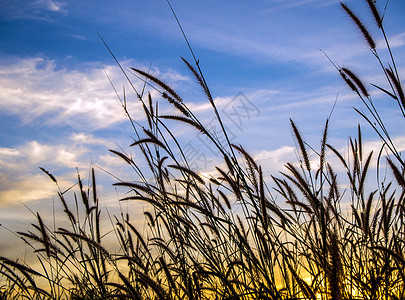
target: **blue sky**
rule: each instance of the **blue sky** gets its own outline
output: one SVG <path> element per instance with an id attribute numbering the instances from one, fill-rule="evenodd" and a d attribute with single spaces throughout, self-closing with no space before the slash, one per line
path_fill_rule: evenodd
<path id="1" fill-rule="evenodd" d="M 209 124 L 213 117 L 205 98 L 180 58 L 192 59 L 190 53 L 166 1 L 162 0 L 138 1 L 0 0 L 0 163 L 0 223 L 11 228 L 26 227 L 29 216 L 21 201 L 34 210 L 44 209 L 55 194 L 55 186 L 38 168 L 43 166 L 56 176 L 65 189 L 74 183 L 77 166 L 85 178 L 92 162 L 121 178 L 129 175 L 122 162 L 112 156 L 108 149 L 123 149 L 136 155 L 129 147 L 133 134 L 103 68 L 121 93 L 123 85 L 129 90 L 128 85 L 96 33 L 102 36 L 125 68 L 134 67 L 146 70 L 151 66 L 152 73 L 173 85 L 204 123 Z M 337 98 L 337 102 L 331 121 L 330 142 L 340 149 L 344 148 L 350 135 L 354 135 L 358 123 L 365 124 L 351 107 L 362 108 L 360 101 L 351 93 L 320 49 L 340 65 L 350 67 L 366 82 L 385 84 L 378 65 L 360 34 L 335 0 L 315 0 L 197 1 L 173 0 L 172 4 L 195 52 L 222 115 L 236 143 L 241 143 L 262 165 L 267 175 L 277 173 L 286 161 L 295 160 L 294 144 L 289 125 L 289 117 L 294 120 L 309 143 L 315 147 L 319 144 L 324 123 Z M 404 75 L 405 43 L 405 6 L 404 0 L 390 0 L 384 23 L 400 70 Z M 374 90 L 376 100 L 384 115 L 389 117 L 391 130 L 401 147 L 405 146 L 403 123 L 396 115 L 395 106 Z M 177 126 L 176 130 L 184 144 L 200 149 L 209 157 L 209 164 L 197 166 L 204 172 L 209 172 L 218 158 L 191 129 Z M 364 21 L 378 43 L 382 39 L 364 1 L 353 0 L 346 2 Z M 112 207 L 116 201 L 111 185 L 115 179 L 96 168 L 103 194 L 100 199 Z M 229 108 L 239 100 L 251 107 L 251 115 L 237 121 L 230 113 Z M 144 121 L 134 95 L 128 93 L 131 115 L 140 122 Z M 371 150 L 377 139 L 376 135 L 365 126 L 364 133 Z M 136 87 L 141 88 L 143 83 L 131 77 Z M 382 11 L 386 1 L 377 1 L 378 8 Z"/>

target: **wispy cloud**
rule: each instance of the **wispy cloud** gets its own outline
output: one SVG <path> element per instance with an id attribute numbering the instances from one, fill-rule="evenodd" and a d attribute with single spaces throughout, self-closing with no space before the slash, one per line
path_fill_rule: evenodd
<path id="1" fill-rule="evenodd" d="M 70 36 L 69 34 L 69 37 L 80 40 L 85 41 L 89 40 L 88 39 L 86 36 L 82 35 L 75 34 L 71 34 Z"/>
<path id="2" fill-rule="evenodd" d="M 38 0 L 34 2 L 33 5 L 44 8 L 51 11 L 59 12 L 63 11 L 63 7 L 66 5 L 59 1 L 49 0 Z"/>
<path id="3" fill-rule="evenodd" d="M 2 206 L 13 203 L 24 202 L 52 197 L 55 191 L 54 186 L 49 185 L 49 178 L 40 174 L 38 167 L 45 165 L 61 168 L 68 168 L 72 171 L 71 167 L 83 165 L 83 162 L 79 162 L 79 158 L 87 151 L 83 149 L 74 149 L 70 148 L 65 145 L 49 145 L 41 144 L 36 141 L 31 141 L 16 148 L 0 148 L 0 153 L 1 157 L 0 164 L 0 205 Z"/>
<path id="4" fill-rule="evenodd" d="M 47 21 L 51 20 L 50 13 L 57 13 L 63 15 L 67 15 L 68 13 L 67 5 L 65 2 L 52 0 L 29 0 L 24 2 L 24 4 L 19 3 L 19 1 L 5 1 L 8 3 L 2 3 L 2 12 L 0 12 L 0 19 L 7 20 L 30 19 L 42 20 Z"/>
<path id="5" fill-rule="evenodd" d="M 279 9 L 286 9 L 299 6 L 311 4 L 311 5 L 322 6 L 332 5 L 337 3 L 337 0 L 287 0 L 272 0 L 271 3 Z"/>
<path id="6" fill-rule="evenodd" d="M 75 168 L 87 170 L 92 160 L 103 165 L 107 165 L 102 157 L 105 153 L 106 149 L 114 146 L 113 141 L 106 140 L 86 133 L 76 132 L 63 141 L 65 143 L 42 143 L 35 140 L 27 141 L 26 143 L 13 147 L 0 147 L 0 206 L 12 203 L 29 201 L 42 199 L 53 196 L 55 192 L 55 188 L 50 182 L 49 178 L 39 170 L 39 167 L 43 167 L 49 170 L 57 176 L 59 182 L 63 188 L 67 188 L 74 183 L 75 177 Z"/>
<path id="7" fill-rule="evenodd" d="M 12 64 L 2 65 L 0 71 L 0 110 L 7 113 L 17 115 L 26 123 L 30 122 L 47 113 L 51 113 L 52 117 L 47 118 L 47 122 L 58 124 L 66 122 L 73 127 L 79 126 L 96 128 L 108 126 L 123 119 L 123 116 L 112 89 L 108 86 L 106 77 L 101 68 L 91 68 L 85 71 L 69 71 L 65 69 L 57 69 L 55 63 L 41 58 L 19 60 Z M 78 119 L 82 120 L 79 124 Z"/>
<path id="8" fill-rule="evenodd" d="M 389 42 L 392 49 L 393 48 L 399 47 L 405 45 L 405 31 L 404 33 L 398 34 L 393 36 L 389 38 Z M 380 45 L 384 43 L 385 42 L 380 41 L 378 44 Z"/>
<path id="9" fill-rule="evenodd" d="M 266 174 L 270 174 L 274 175 L 278 172 L 282 170 L 285 163 L 290 161 L 294 161 L 295 157 L 295 151 L 293 147 L 289 146 L 284 146 L 274 150 L 262 150 L 255 154 L 254 153 L 254 158 L 263 168 L 265 170 Z"/>
<path id="10" fill-rule="evenodd" d="M 183 26 L 193 46 L 207 48 L 213 51 L 229 54 L 253 61 L 264 65 L 293 63 L 311 67 L 314 70 L 324 71 L 328 61 L 318 49 L 324 49 L 334 61 L 345 63 L 368 64 L 365 58 L 369 52 L 366 44 L 349 18 L 345 16 L 336 0 L 325 1 L 313 0 L 304 0 L 300 1 L 273 1 L 252 5 L 253 8 L 246 8 L 246 12 L 242 14 L 234 8 L 224 5 L 228 10 L 222 9 L 220 19 L 207 15 L 206 11 L 198 12 L 202 15 L 201 20 L 183 18 Z M 157 19 L 157 25 L 161 34 L 179 37 L 178 29 L 174 26 L 164 26 Z M 397 31 L 391 38 L 393 47 L 403 46 L 403 35 Z M 379 39 L 381 35 L 375 27 L 375 38 Z M 260 13 L 256 12 L 260 7 Z M 151 28 L 154 24 L 148 24 Z M 328 24 L 322 26 L 318 24 Z"/>
<path id="11" fill-rule="evenodd" d="M 54 61 L 41 58 L 32 58 L 28 59 L 20 59 L 11 63 L 4 63 L 0 65 L 0 110 L 4 113 L 16 115 L 24 122 L 28 123 L 42 116 L 46 116 L 45 121 L 50 125 L 68 125 L 77 130 L 89 130 L 108 127 L 126 119 L 115 93 L 109 83 L 106 75 L 100 65 L 85 66 L 79 70 L 58 69 Z M 104 66 L 105 71 L 120 91 L 122 91 L 122 85 L 128 85 L 123 79 L 125 78 L 115 66 Z M 139 119 L 143 114 L 138 100 L 132 99 L 128 102 L 129 108 L 135 119 Z M 184 80 L 184 77 L 173 71 L 162 72 L 156 71 L 161 78 L 171 81 Z M 134 78 L 134 85 L 140 92 L 143 86 L 142 82 Z"/>
<path id="12" fill-rule="evenodd" d="M 115 66 L 105 66 L 104 70 L 99 64 L 86 64 L 77 69 L 58 68 L 54 61 L 41 58 L 31 58 L 27 59 L 11 59 L 7 63 L 3 60 L 0 64 L 0 113 L 14 115 L 22 120 L 24 126 L 37 119 L 46 124 L 46 128 L 68 125 L 71 134 L 66 136 L 52 137 L 47 132 L 38 132 L 38 137 L 44 135 L 50 138 L 46 143 L 35 136 L 25 143 L 0 147 L 0 205 L 22 201 L 28 201 L 50 197 L 53 190 L 42 188 L 50 180 L 44 176 L 40 176 L 38 167 L 42 166 L 58 174 L 61 180 L 71 184 L 74 180 L 74 167 L 87 169 L 91 162 L 110 170 L 122 165 L 122 161 L 109 155 L 107 150 L 117 148 L 115 142 L 119 143 L 123 142 L 123 147 L 129 145 L 127 134 L 123 137 L 116 134 L 110 140 L 90 133 L 95 130 L 108 128 L 115 131 L 114 125 L 127 119 L 113 89 L 109 84 L 105 71 L 117 88 L 122 91 L 122 85 L 129 85 L 123 80 L 123 76 Z M 134 94 L 129 92 L 126 96 L 129 111 L 136 122 L 144 119 L 144 112 Z M 162 71 L 154 67 L 153 74 L 169 82 L 175 83 L 189 79 L 172 70 Z M 143 82 L 134 77 L 134 87 L 140 91 L 143 87 Z M 164 113 L 165 108 L 162 103 L 160 112 Z M 152 89 L 153 98 L 157 92 Z M 143 65 L 138 68 L 146 69 Z"/>

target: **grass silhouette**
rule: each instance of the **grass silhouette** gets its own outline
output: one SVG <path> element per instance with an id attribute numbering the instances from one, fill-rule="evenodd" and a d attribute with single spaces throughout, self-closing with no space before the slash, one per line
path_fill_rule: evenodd
<path id="1" fill-rule="evenodd" d="M 84 186 L 79 174 L 76 192 L 62 191 L 53 175 L 42 169 L 56 185 L 67 223 L 64 227 L 53 228 L 45 223 L 39 213 L 32 229 L 16 233 L 33 248 L 37 255 L 41 268 L 35 270 L 23 262 L 0 257 L 0 275 L 5 283 L 0 287 L 1 299 L 27 298 L 32 299 L 196 299 L 403 299 L 405 295 L 404 276 L 405 218 L 405 163 L 376 108 L 366 85 L 348 68 L 333 63 L 343 79 L 364 104 L 366 112 L 356 109 L 381 138 L 381 151 L 366 153 L 363 147 L 361 128 L 349 142 L 349 153 L 345 156 L 328 143 L 328 119 L 325 124 L 319 151 L 309 146 L 292 119 L 291 126 L 301 160 L 286 163 L 286 171 L 272 177 L 274 188 L 264 181 L 262 168 L 242 146 L 221 142 L 215 134 L 203 125 L 173 88 L 146 71 L 131 69 L 160 92 L 160 97 L 172 105 L 178 113 L 174 115 L 159 115 L 156 100 L 133 89 L 144 109 L 147 125 L 142 126 L 134 122 L 127 109 L 126 98 L 119 98 L 137 138 L 131 145 L 141 153 L 147 163 L 147 172 L 123 151 L 109 150 L 133 168 L 136 178 L 132 181 L 118 181 L 114 185 L 128 195 L 119 201 L 143 201 L 150 207 L 145 213 L 145 234 L 141 234 L 128 213 L 112 217 L 118 251 L 110 252 L 104 245 L 105 238 L 100 229 L 102 214 L 99 204 L 95 172 L 91 170 L 89 187 Z M 216 174 L 203 175 L 192 169 L 176 136 L 167 120 L 190 126 L 210 140 L 221 154 L 222 163 L 216 166 Z M 398 103 L 398 110 L 405 119 L 405 102 L 401 82 L 380 15 L 372 0 L 367 3 L 383 36 L 391 59 L 388 65 L 383 64 L 372 37 L 356 14 L 343 4 L 343 8 L 358 28 L 381 66 L 389 87 L 372 86 Z M 183 60 L 204 92 L 214 111 L 221 129 L 227 135 L 211 93 L 193 53 L 194 63 Z M 365 184 L 371 166 L 377 159 L 377 169 L 384 160 L 396 180 L 380 182 L 377 187 Z M 75 206 L 69 208 L 67 197 L 73 197 Z"/>

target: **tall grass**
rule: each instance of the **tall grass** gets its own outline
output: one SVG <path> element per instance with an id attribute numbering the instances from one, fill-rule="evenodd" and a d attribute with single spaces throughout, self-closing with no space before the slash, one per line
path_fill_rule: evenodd
<path id="1" fill-rule="evenodd" d="M 127 195 L 119 201 L 140 201 L 148 204 L 143 231 L 136 227 L 128 212 L 111 218 L 115 224 L 113 231 L 120 251 L 108 251 L 105 246 L 105 238 L 100 228 L 101 219 L 106 217 L 99 206 L 95 175 L 92 169 L 88 187 L 84 186 L 79 174 L 76 190 L 72 195 L 61 190 L 54 176 L 42 169 L 56 185 L 67 223 L 61 228 L 49 227 L 38 212 L 32 229 L 17 234 L 36 251 L 41 269 L 35 270 L 24 262 L 0 257 L 0 273 L 5 282 L 0 289 L 2 298 L 59 299 L 300 299 L 401 299 L 405 297 L 404 272 L 405 263 L 404 200 L 405 190 L 404 161 L 376 108 L 366 86 L 350 69 L 337 67 L 339 73 L 364 104 L 366 111 L 356 110 L 374 129 L 382 141 L 380 154 L 364 150 L 360 126 L 355 136 L 349 140 L 349 153 L 345 156 L 328 143 L 328 119 L 325 124 L 319 151 L 307 145 L 296 123 L 290 122 L 300 157 L 297 163 L 287 162 L 285 171 L 272 176 L 272 188 L 264 179 L 262 168 L 242 146 L 220 142 L 216 135 L 203 125 L 173 88 L 146 71 L 131 69 L 161 93 L 158 100 L 133 88 L 145 112 L 145 125 L 136 124 L 128 111 L 126 98 L 119 98 L 137 137 L 131 145 L 143 156 L 147 170 L 122 151 L 110 150 L 134 170 L 134 181 L 119 181 L 113 184 Z M 170 128 L 173 121 L 192 127 L 211 141 L 221 154 L 222 162 L 211 175 L 203 175 L 192 169 L 179 140 Z M 343 4 L 343 8 L 363 34 L 386 77 L 389 88 L 373 85 L 387 97 L 395 100 L 404 119 L 405 103 L 400 79 L 380 15 L 373 1 L 366 1 L 385 40 L 391 59 L 390 65 L 384 66 L 366 28 L 350 8 Z M 382 181 L 375 187 L 365 183 L 375 160 L 385 160 L 395 179 Z M 183 59 L 208 99 L 226 136 L 214 99 L 197 61 L 195 65 Z M 165 100 L 178 112 L 172 115 L 159 115 L 158 102 Z M 74 207 L 69 206 L 68 196 L 74 199 Z"/>

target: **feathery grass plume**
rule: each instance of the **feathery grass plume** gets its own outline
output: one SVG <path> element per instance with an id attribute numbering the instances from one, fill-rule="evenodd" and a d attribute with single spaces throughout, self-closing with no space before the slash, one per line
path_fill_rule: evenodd
<path id="1" fill-rule="evenodd" d="M 325 125 L 324 129 L 321 143 L 320 162 L 320 171 L 323 172 L 324 167 L 325 163 L 326 145 L 327 140 L 329 123 L 329 119 L 326 119 Z"/>
<path id="2" fill-rule="evenodd" d="M 376 191 L 375 191 L 371 193 L 370 194 L 366 203 L 365 208 L 363 213 L 362 211 L 362 219 L 363 217 L 362 224 L 363 230 L 366 237 L 372 239 L 370 228 L 370 222 L 372 205 L 374 196 L 376 193 Z"/>
<path id="3" fill-rule="evenodd" d="M 0 256 L 0 275 L 4 275 L 7 278 L 14 284 L 18 286 L 21 290 L 26 292 L 26 296 L 29 296 L 30 294 L 29 290 L 33 290 L 37 292 L 38 296 L 42 293 L 45 297 L 50 294 L 37 287 L 35 281 L 31 275 L 42 276 L 42 275 L 28 267 L 25 266 L 17 262 L 4 257 Z M 12 269 L 19 271 L 29 283 L 29 284 L 16 273 Z M 2 297 L 1 288 L 2 288 L 0 285 L 0 297 Z M 34 298 L 33 296 L 28 298 Z M 20 298 L 26 298 L 25 296 Z"/>
<path id="4" fill-rule="evenodd" d="M 165 83 L 159 79 L 148 73 L 138 69 L 134 68 L 131 67 L 132 70 L 140 74 L 154 82 L 160 86 L 165 90 L 178 101 L 183 103 L 183 99 L 170 87 Z"/>
<path id="5" fill-rule="evenodd" d="M 0 257 L 0 261 L 5 264 L 17 269 L 18 270 L 26 272 L 36 276 L 42 276 L 41 274 L 33 269 L 22 264 L 5 257 L 1 256 Z"/>
<path id="6" fill-rule="evenodd" d="M 93 167 L 91 170 L 92 189 L 93 193 L 93 201 L 95 205 L 96 203 L 98 207 L 97 189 L 96 185 L 95 172 Z"/>
<path id="7" fill-rule="evenodd" d="M 232 144 L 230 145 L 244 155 L 245 159 L 251 163 L 258 172 L 259 169 L 255 161 L 244 148 L 240 145 L 238 146 L 234 144 Z"/>
<path id="8" fill-rule="evenodd" d="M 340 153 L 338 153 L 340 152 L 331 145 L 329 144 L 325 145 L 337 156 L 343 165 L 344 165 L 345 169 L 349 170 L 349 169 L 348 165 L 346 161 L 343 157 Z"/>
<path id="9" fill-rule="evenodd" d="M 327 168 L 329 175 L 331 179 L 331 190 L 333 190 L 333 194 L 334 194 L 336 200 L 340 199 L 341 196 L 340 195 L 339 186 L 337 182 L 337 175 L 333 169 L 330 163 L 327 163 Z"/>
<path id="10" fill-rule="evenodd" d="M 176 101 L 166 93 L 164 91 L 162 94 L 162 95 L 163 98 L 169 101 L 168 102 L 172 104 L 182 113 L 187 117 L 190 117 L 190 114 L 183 104 L 183 103 Z"/>
<path id="11" fill-rule="evenodd" d="M 360 160 L 362 160 L 363 156 L 363 148 L 362 137 L 361 128 L 360 124 L 358 124 L 357 128 L 358 133 L 358 137 L 359 151 Z"/>
<path id="12" fill-rule="evenodd" d="M 402 253 L 398 253 L 389 248 L 383 246 L 379 246 L 379 245 L 378 246 L 374 246 L 370 247 L 373 249 L 377 249 L 382 251 L 388 254 L 405 267 L 405 258 L 404 258 Z"/>
<path id="13" fill-rule="evenodd" d="M 27 238 L 43 245 L 45 245 L 45 241 L 44 238 L 34 234 L 31 232 L 20 232 L 20 231 L 16 233 L 21 237 L 28 243 L 24 238 Z M 55 245 L 49 242 L 47 244 L 49 247 L 48 251 L 53 257 L 57 254 L 65 255 L 62 250 Z M 71 248 L 69 249 L 62 243 L 58 242 L 58 244 L 60 244 L 68 251 L 66 252 L 70 252 Z M 46 249 L 41 249 L 41 251 L 45 250 L 46 253 Z M 37 229 L 41 229 L 39 226 Z M 40 251 L 39 249 L 38 252 Z"/>
<path id="14" fill-rule="evenodd" d="M 226 205 L 229 210 L 231 209 L 231 205 L 229 200 L 227 196 L 220 190 L 218 190 L 219 195 L 220 194 Z"/>
<path id="15" fill-rule="evenodd" d="M 294 211 L 295 209 L 296 211 L 295 206 L 299 206 L 300 207 L 306 212 L 310 215 L 314 214 L 313 213 L 313 210 L 306 204 L 303 202 L 296 200 L 287 200 L 286 203 L 289 204 L 294 207 Z"/>
<path id="16" fill-rule="evenodd" d="M 369 96 L 368 90 L 366 88 L 361 80 L 350 70 L 344 67 L 342 67 L 341 70 L 343 72 L 355 83 L 360 90 L 364 96 L 364 97 L 368 98 Z"/>
<path id="17" fill-rule="evenodd" d="M 154 227 L 155 227 L 155 220 L 150 212 L 146 211 L 144 213 L 145 217 L 146 215 L 149 221 L 151 226 Z"/>
<path id="18" fill-rule="evenodd" d="M 155 134 L 151 132 L 152 131 L 146 128 L 143 128 L 144 133 L 150 137 L 151 138 L 156 140 L 158 139 L 155 135 Z"/>
<path id="19" fill-rule="evenodd" d="M 286 199 L 298 199 L 295 197 L 289 197 L 287 193 L 286 192 L 284 187 L 288 186 L 288 183 L 284 180 L 279 179 L 272 175 L 273 176 L 271 176 L 274 182 L 276 183 L 277 187 L 272 188 L 276 191 Z M 294 195 L 294 192 L 293 193 Z"/>
<path id="20" fill-rule="evenodd" d="M 285 224 L 290 223 L 288 218 L 287 217 L 291 218 L 290 214 L 286 211 L 279 208 L 275 203 L 271 203 L 269 200 L 265 199 L 265 204 L 266 208 L 270 209 L 270 211 L 271 211 L 277 215 L 282 223 L 283 224 Z"/>
<path id="21" fill-rule="evenodd" d="M 264 181 L 261 167 L 259 167 L 259 185 L 260 205 L 262 214 L 263 224 L 266 231 L 268 229 L 268 225 L 269 219 L 268 221 L 268 216 L 266 208 L 266 201 L 264 193 Z"/>
<path id="22" fill-rule="evenodd" d="M 339 245 L 337 231 L 335 230 L 330 233 L 329 251 L 330 261 L 330 266 L 328 272 L 327 270 L 330 292 L 331 300 L 343 300 L 342 293 L 342 284 L 343 278 L 341 257 L 339 251 Z"/>
<path id="23" fill-rule="evenodd" d="M 191 119 L 180 116 L 174 115 L 162 115 L 158 117 L 164 119 L 174 120 L 189 124 L 190 125 L 194 127 L 202 133 L 206 133 L 206 129 L 202 126 L 193 120 Z"/>
<path id="24" fill-rule="evenodd" d="M 321 208 L 321 204 L 319 200 L 314 194 L 311 190 L 311 187 L 305 180 L 299 172 L 291 163 L 288 163 L 284 166 L 294 175 L 295 179 L 288 175 L 283 173 L 282 174 L 296 185 L 304 195 L 309 201 L 314 211 L 318 213 L 320 208 Z"/>
<path id="25" fill-rule="evenodd" d="M 195 77 L 200 86 L 202 87 L 204 92 L 208 99 L 212 104 L 213 100 L 213 99 L 210 91 L 205 82 L 198 72 L 187 60 L 182 57 L 181 58 L 193 74 Z"/>
<path id="26" fill-rule="evenodd" d="M 205 183 L 203 179 L 195 172 L 186 167 L 178 165 L 169 165 L 167 166 L 184 172 L 189 175 L 190 175 L 195 179 L 202 184 L 204 184 Z"/>
<path id="27" fill-rule="evenodd" d="M 171 201 L 173 202 L 169 203 L 177 207 L 190 207 L 195 209 L 196 210 L 197 210 L 205 215 L 211 215 L 211 213 L 206 209 L 198 204 L 192 202 L 184 201 Z M 189 221 L 186 221 L 186 223 L 190 225 Z M 192 225 L 190 226 L 193 226 L 193 224 L 191 223 Z"/>
<path id="28" fill-rule="evenodd" d="M 235 162 L 231 156 L 226 153 L 223 153 L 223 157 L 228 169 L 232 176 L 235 176 Z"/>
<path id="29" fill-rule="evenodd" d="M 152 97 L 150 92 L 148 92 L 148 102 L 149 108 L 148 110 L 151 117 L 155 116 L 154 115 L 154 111 Z M 150 127 L 152 127 L 151 125 Z"/>
<path id="30" fill-rule="evenodd" d="M 374 151 L 371 151 L 364 164 L 363 168 L 361 172 L 361 175 L 358 186 L 358 191 L 360 195 L 364 194 L 364 188 L 365 180 L 367 176 L 368 169 L 370 165 L 373 152 Z"/>
<path id="31" fill-rule="evenodd" d="M 0 275 L 4 276 L 7 281 L 6 283 L 1 286 L 0 287 L 0 297 L 2 297 L 2 299 L 13 299 L 22 298 L 22 294 L 29 291 L 26 285 L 22 279 L 10 268 L 4 265 L 5 264 L 0 264 L 1 268 L 0 269 Z"/>
<path id="32" fill-rule="evenodd" d="M 247 165 L 248 171 L 248 177 L 251 181 L 256 192 L 258 192 L 258 181 L 254 166 L 252 164 L 250 161 L 247 161 L 248 167 Z"/>
<path id="33" fill-rule="evenodd" d="M 381 87 L 372 83 L 370 83 L 372 86 L 378 89 L 386 94 L 392 98 L 396 100 L 398 100 L 398 97 L 392 93 Z"/>
<path id="34" fill-rule="evenodd" d="M 292 266 L 288 261 L 287 264 L 287 265 L 293 277 L 298 284 L 301 290 L 305 297 L 305 299 L 310 299 L 315 300 L 317 299 L 311 287 L 300 277 Z"/>
<path id="35" fill-rule="evenodd" d="M 204 231 L 205 231 L 204 227 L 208 227 L 211 233 L 216 235 L 216 237 L 219 237 L 220 235 L 220 233 L 216 227 L 212 224 L 206 222 L 203 222 L 199 223 L 199 224 Z M 210 237 L 208 236 L 210 235 L 206 234 L 207 237 Z"/>
<path id="36" fill-rule="evenodd" d="M 301 154 L 305 164 L 306 168 L 308 172 L 311 170 L 309 159 L 305 145 L 301 135 L 291 118 L 290 121 L 294 134 L 295 137 L 298 143 L 299 147 L 301 151 Z"/>
<path id="37" fill-rule="evenodd" d="M 127 163 L 130 165 L 134 163 L 132 158 L 129 157 L 122 153 L 115 150 L 110 149 L 108 150 L 121 158 Z"/>
<path id="38" fill-rule="evenodd" d="M 112 184 L 115 186 L 121 186 L 128 187 L 135 191 L 136 191 L 140 190 L 145 192 L 151 196 L 153 196 L 156 194 L 152 191 L 151 187 L 142 185 L 140 184 L 129 182 L 119 182 Z"/>
<path id="39" fill-rule="evenodd" d="M 141 144 L 147 143 L 151 143 L 156 145 L 164 149 L 165 150 L 167 150 L 166 146 L 160 141 L 158 139 L 154 138 L 142 138 L 144 139 L 140 139 L 131 144 L 130 146 L 135 146 Z"/>
<path id="40" fill-rule="evenodd" d="M 233 180 L 228 174 L 218 167 L 215 167 L 217 170 L 221 175 L 224 180 L 226 180 L 231 187 L 235 195 L 238 199 L 242 199 L 241 191 L 239 186 L 238 183 Z"/>
<path id="41" fill-rule="evenodd" d="M 177 288 L 175 282 L 171 273 L 163 257 L 159 257 L 159 262 L 164 271 L 164 272 L 169 283 L 169 294 L 172 294 L 172 290 L 174 290 L 174 294 L 178 294 Z"/>
<path id="42" fill-rule="evenodd" d="M 130 297 L 136 300 L 143 300 L 141 296 L 138 291 L 135 290 L 131 283 L 122 273 L 118 271 L 118 275 L 119 277 L 123 282 L 126 288 L 126 290 Z"/>
<path id="43" fill-rule="evenodd" d="M 55 233 L 68 236 L 74 239 L 85 241 L 89 246 L 90 247 L 92 246 L 99 250 L 103 255 L 104 257 L 110 261 L 112 261 L 113 260 L 111 255 L 110 254 L 101 244 L 82 234 L 80 234 L 59 229 L 60 230 L 55 231 Z"/>
<path id="44" fill-rule="evenodd" d="M 139 232 L 130 222 L 126 221 L 126 223 L 129 227 L 135 234 L 136 235 L 138 240 L 146 251 L 149 252 L 149 250 L 146 243 L 143 238 L 141 234 Z"/>
<path id="45" fill-rule="evenodd" d="M 164 205 L 156 200 L 153 199 L 148 197 L 142 196 L 130 196 L 128 197 L 120 198 L 119 201 L 127 201 L 131 200 L 138 201 L 144 201 L 152 205 L 154 208 L 162 210 L 164 209 Z"/>
<path id="46" fill-rule="evenodd" d="M 272 177 L 278 188 L 274 188 L 275 191 L 281 195 L 288 201 L 293 202 L 291 203 L 298 201 L 298 198 L 293 188 L 289 185 L 285 179 L 282 180 L 273 176 Z M 296 185 L 296 180 L 295 182 L 293 178 L 292 182 Z M 293 208 L 295 211 L 295 208 L 293 204 Z M 289 178 L 287 174 L 286 178 Z"/>
<path id="47" fill-rule="evenodd" d="M 81 180 L 79 172 L 77 168 L 76 168 L 78 180 L 80 192 L 83 204 L 85 205 L 86 212 L 89 216 L 90 211 L 90 207 L 89 200 L 83 186 L 82 180 Z"/>
<path id="48" fill-rule="evenodd" d="M 376 1 L 374 0 L 367 0 L 367 2 L 371 10 L 377 25 L 380 28 L 382 28 L 382 18 L 381 18 L 377 8 L 375 4 Z"/>
<path id="49" fill-rule="evenodd" d="M 57 180 L 56 179 L 53 175 L 43 168 L 41 167 L 38 168 L 41 169 L 44 173 L 48 175 L 53 182 L 57 184 Z"/>
<path id="50" fill-rule="evenodd" d="M 152 124 L 152 119 L 151 114 L 148 110 L 147 106 L 143 103 L 142 102 L 142 106 L 144 110 L 146 118 L 147 118 L 148 124 L 151 129 L 153 125 Z"/>
<path id="51" fill-rule="evenodd" d="M 379 223 L 380 229 L 378 230 L 382 229 L 382 232 L 384 236 L 385 242 L 388 243 L 389 239 L 389 233 L 391 229 L 392 231 L 391 225 L 392 215 L 394 203 L 392 196 L 388 199 L 387 200 L 384 194 L 381 200 L 381 207 L 382 211 L 381 222 Z"/>
<path id="52" fill-rule="evenodd" d="M 390 158 L 387 158 L 387 160 L 394 175 L 399 185 L 404 189 L 405 189 L 405 181 L 404 172 L 401 172 L 398 168 L 392 161 Z"/>
<path id="53" fill-rule="evenodd" d="M 359 153 L 359 150 L 357 140 L 354 140 L 350 137 L 349 139 L 351 152 L 353 157 L 353 169 L 352 167 L 353 178 L 356 179 L 358 175 L 362 174 L 361 173 L 360 167 L 361 165 Z M 353 180 L 353 186 L 355 182 Z"/>
<path id="54" fill-rule="evenodd" d="M 67 205 L 66 201 L 63 194 L 59 191 L 58 190 L 58 194 L 60 201 L 61 201 L 64 208 L 64 212 L 67 214 L 69 219 L 72 224 L 75 224 L 76 222 L 76 220 L 73 213 L 71 211 Z"/>
<path id="55" fill-rule="evenodd" d="M 401 84 L 399 80 L 394 74 L 391 67 L 390 68 L 386 68 L 386 71 L 390 79 L 394 85 L 397 92 L 398 97 L 401 102 L 403 109 L 405 109 L 405 98 L 403 89 Z"/>
<path id="56" fill-rule="evenodd" d="M 339 68 L 339 73 L 343 79 L 346 83 L 352 90 L 353 91 L 357 93 L 359 93 L 357 88 L 352 81 L 352 80 L 349 79 L 344 72 L 340 69 Z"/>
<path id="57" fill-rule="evenodd" d="M 42 233 L 43 244 L 45 248 L 46 254 L 49 258 L 51 253 L 50 248 L 50 242 L 49 237 L 46 231 L 46 229 L 41 217 L 40 217 L 39 213 L 37 213 L 37 217 L 40 229 L 41 235 Z"/>
<path id="58" fill-rule="evenodd" d="M 162 255 L 167 253 L 172 261 L 177 261 L 179 258 L 179 254 L 174 252 L 169 246 L 170 245 L 166 244 L 166 241 L 161 238 L 157 237 L 153 237 L 155 238 L 149 238 L 148 242 L 149 240 L 150 245 L 157 246 L 161 248 L 162 251 L 163 249 Z"/>
<path id="59" fill-rule="evenodd" d="M 363 36 L 367 42 L 370 48 L 370 49 L 375 51 L 376 47 L 376 44 L 372 37 L 364 25 L 360 20 L 345 4 L 341 2 L 340 4 L 345 11 L 353 21 L 356 25 L 363 35 Z"/>

